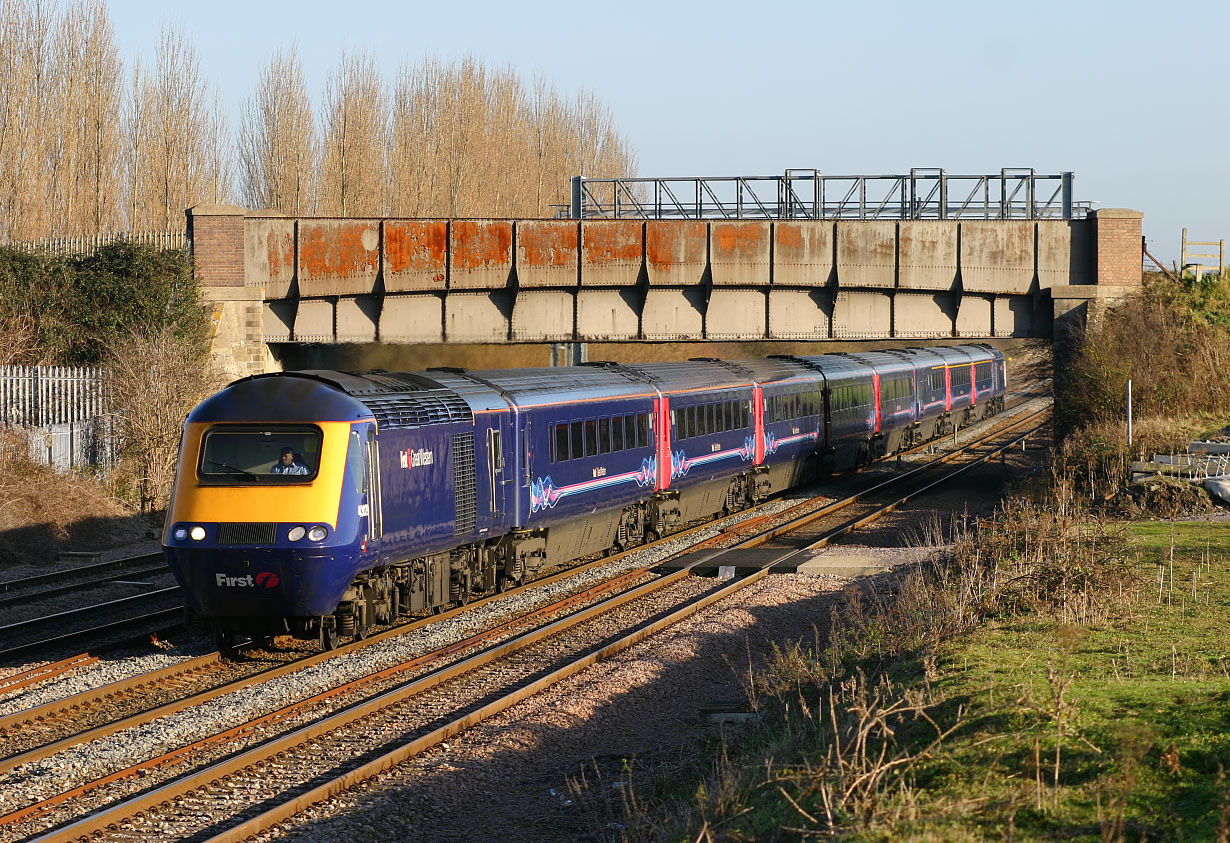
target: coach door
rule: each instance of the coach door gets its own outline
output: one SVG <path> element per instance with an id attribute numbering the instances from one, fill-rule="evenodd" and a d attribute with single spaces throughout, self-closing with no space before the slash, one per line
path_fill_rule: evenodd
<path id="1" fill-rule="evenodd" d="M 369 538 L 374 541 L 382 536 L 382 501 L 379 462 L 379 451 L 376 436 L 376 429 L 374 425 L 368 427 L 364 463 L 369 513 Z"/>
<path id="2" fill-rule="evenodd" d="M 487 455 L 488 459 L 487 472 L 489 485 L 491 522 L 493 526 L 502 525 L 504 511 L 505 475 L 506 462 L 504 458 L 502 431 L 497 428 L 490 428 L 487 432 Z"/>

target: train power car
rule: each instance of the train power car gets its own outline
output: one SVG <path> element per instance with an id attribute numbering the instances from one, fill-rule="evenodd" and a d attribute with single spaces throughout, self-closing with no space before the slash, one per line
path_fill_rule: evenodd
<path id="1" fill-rule="evenodd" d="M 187 417 L 163 542 L 169 566 L 186 594 L 186 610 L 211 625 L 222 648 L 239 636 L 266 637 L 286 633 L 319 640 L 325 649 L 403 614 L 467 602 L 471 596 L 522 582 L 546 565 L 649 541 L 699 519 L 740 509 L 824 473 L 845 470 L 1002 410 L 1007 381 L 1003 353 L 987 345 L 960 346 L 733 361 L 711 359 L 631 365 L 605 363 L 566 368 L 474 371 L 440 369 L 419 373 L 307 371 L 260 375 L 240 380 L 198 405 Z"/>

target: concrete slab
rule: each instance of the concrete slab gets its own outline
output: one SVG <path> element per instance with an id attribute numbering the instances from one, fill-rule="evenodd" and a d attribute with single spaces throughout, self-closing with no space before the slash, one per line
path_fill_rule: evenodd
<path id="1" fill-rule="evenodd" d="M 784 221 L 774 223 L 774 246 L 772 272 L 772 284 L 814 288 L 830 286 L 835 280 L 833 248 L 834 234 L 834 223 L 827 221 Z"/>
<path id="2" fill-rule="evenodd" d="M 635 286 L 638 282 L 644 259 L 644 223 L 639 221 L 613 220 L 586 220 L 581 222 L 581 285 L 586 286 Z"/>
<path id="3" fill-rule="evenodd" d="M 264 288 L 265 299 L 281 299 L 287 295 L 295 273 L 295 220 L 282 218 L 247 218 L 244 223 L 244 244 L 245 286 Z"/>
<path id="4" fill-rule="evenodd" d="M 369 294 L 373 292 L 380 262 L 380 220 L 336 219 L 299 220 L 298 280 L 301 297 Z"/>
<path id="5" fill-rule="evenodd" d="M 827 549 L 806 555 L 800 555 L 791 560 L 792 564 L 774 567 L 776 572 L 834 576 L 852 578 L 864 576 L 873 576 L 891 570 L 893 566 L 884 555 L 876 552 L 840 549 Z"/>
<path id="6" fill-rule="evenodd" d="M 711 294 L 705 317 L 705 335 L 707 339 L 722 340 L 750 340 L 764 338 L 766 331 L 766 319 L 767 295 L 765 290 L 747 289 L 738 290 L 715 288 Z"/>
<path id="7" fill-rule="evenodd" d="M 708 261 L 708 224 L 702 221 L 672 221 L 652 220 L 645 223 L 646 267 L 650 285 L 662 285 L 683 286 L 700 284 Z"/>
<path id="8" fill-rule="evenodd" d="M 571 220 L 531 220 L 517 222 L 515 226 L 516 260 L 516 271 L 519 286 L 523 288 L 564 287 L 576 287 L 579 283 L 579 254 L 580 232 L 579 222 Z"/>
<path id="9" fill-rule="evenodd" d="M 419 291 L 443 291 L 447 282 L 448 224 L 447 220 L 384 220 L 383 268 L 385 293 Z"/>
<path id="10" fill-rule="evenodd" d="M 712 275 L 712 283 L 716 286 L 755 286 L 768 285 L 770 276 L 771 224 L 767 221 L 715 221 L 710 224 L 710 264 Z"/>

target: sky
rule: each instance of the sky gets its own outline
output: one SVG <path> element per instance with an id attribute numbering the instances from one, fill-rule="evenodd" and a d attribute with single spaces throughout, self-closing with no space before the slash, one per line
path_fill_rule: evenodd
<path id="1" fill-rule="evenodd" d="M 1075 199 L 1142 211 L 1149 250 L 1166 264 L 1178 258 L 1181 228 L 1195 241 L 1230 238 L 1230 3 L 1053 0 L 960 2 L 826 2 L 622 0 L 420 2 L 309 0 L 216 0 L 191 4 L 149 0 L 106 0 L 125 63 L 152 63 L 161 27 L 172 24 L 187 34 L 200 55 L 203 76 L 215 86 L 233 127 L 261 69 L 278 48 L 296 44 L 316 100 L 344 48 L 369 50 L 389 83 L 401 67 L 431 56 L 450 61 L 472 54 L 490 66 L 512 66 L 527 83 L 539 74 L 567 96 L 586 89 L 605 103 L 638 157 L 640 176 L 768 175 L 799 167 L 831 174 L 907 173 L 911 167 L 943 168 L 950 173 L 995 173 L 1006 167 L 1075 172 Z"/>

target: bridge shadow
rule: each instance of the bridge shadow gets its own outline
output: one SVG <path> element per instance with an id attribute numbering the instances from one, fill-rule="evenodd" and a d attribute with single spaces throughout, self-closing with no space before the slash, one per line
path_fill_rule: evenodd
<path id="1" fill-rule="evenodd" d="M 386 839 L 447 841 L 498 840 L 502 842 L 620 839 L 618 818 L 624 795 L 641 780 L 669 778 L 687 780 L 694 776 L 698 744 L 716 739 L 724 728 L 728 740 L 739 741 L 739 727 L 717 727 L 703 723 L 702 708 L 727 704 L 746 710 L 747 676 L 767 663 L 775 650 L 799 642 L 809 649 L 821 642 L 840 591 L 828 589 L 820 578 L 799 576 L 784 589 L 800 599 L 787 600 L 759 588 L 741 604 L 720 609 L 688 624 L 688 631 L 662 634 L 635 648 L 637 655 L 621 654 L 546 692 L 547 701 L 523 704 L 454 738 L 445 750 L 442 746 L 344 795 L 341 815 L 307 822 L 286 832 L 291 840 L 355 840 Z M 610 813 L 574 805 L 568 782 L 585 778 L 599 801 L 607 800 Z"/>
<path id="2" fill-rule="evenodd" d="M 144 513 L 113 516 L 94 516 L 61 523 L 46 520 L 0 529 L 0 581 L 55 571 L 54 559 L 61 552 L 99 552 L 151 539 L 160 535 L 160 525 Z"/>

